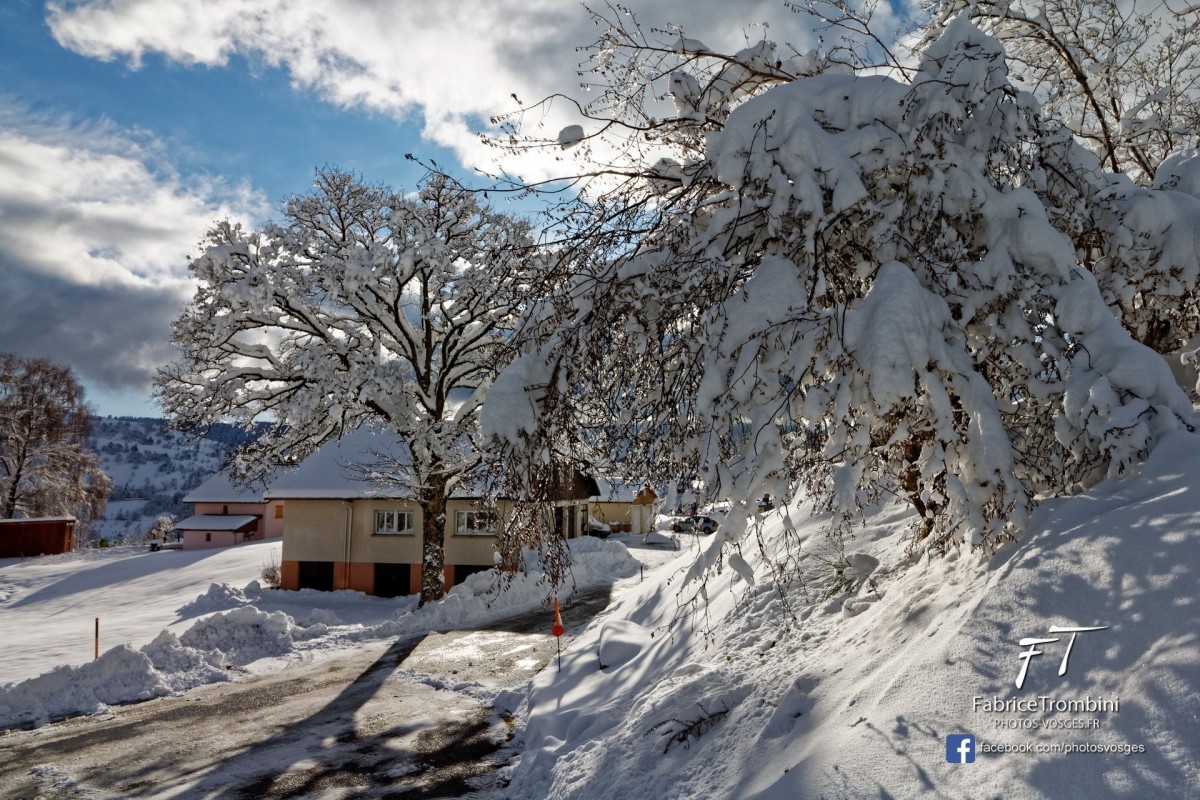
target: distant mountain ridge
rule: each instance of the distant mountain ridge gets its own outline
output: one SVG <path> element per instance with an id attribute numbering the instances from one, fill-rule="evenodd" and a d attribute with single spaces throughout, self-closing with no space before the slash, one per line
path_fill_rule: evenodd
<path id="1" fill-rule="evenodd" d="M 180 517 L 191 515 L 191 506 L 183 503 L 182 498 L 192 489 L 222 469 L 231 451 L 256 435 L 232 425 L 220 424 L 212 425 L 198 441 L 190 435 L 171 429 L 163 419 L 144 417 L 93 417 L 89 444 L 100 456 L 102 468 L 112 480 L 113 489 L 105 514 L 93 524 L 89 539 L 141 541 L 159 515 L 170 514 Z"/>

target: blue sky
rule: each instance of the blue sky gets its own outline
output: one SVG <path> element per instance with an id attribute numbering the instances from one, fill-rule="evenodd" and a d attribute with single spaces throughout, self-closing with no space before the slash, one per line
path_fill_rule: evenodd
<path id="1" fill-rule="evenodd" d="M 9 1 L 0 12 L 0 90 L 32 113 L 67 114 L 76 124 L 106 120 L 125 130 L 141 130 L 167 143 L 174 166 L 183 173 L 206 172 L 245 178 L 274 203 L 291 193 L 305 191 L 315 165 L 333 163 L 399 186 L 420 179 L 421 169 L 403 158 L 412 148 L 453 164 L 453 153 L 421 140 L 420 119 L 401 120 L 358 108 L 339 109 L 323 101 L 312 91 L 293 88 L 285 70 L 234 53 L 225 67 L 186 67 L 155 53 L 147 53 L 136 70 L 123 60 L 103 61 L 78 55 L 56 43 L 46 22 L 43 4 L 32 0 Z"/>
<path id="2" fill-rule="evenodd" d="M 513 110 L 512 93 L 527 101 L 579 86 L 577 47 L 593 42 L 599 32 L 580 5 L 558 0 L 466 0 L 443 4 L 383 0 L 7 0 L 0 4 L 0 350 L 55 360 L 76 370 L 100 414 L 159 415 L 148 394 L 153 371 L 173 358 L 169 325 L 192 294 L 186 261 L 213 220 L 228 217 L 253 226 L 267 220 L 285 197 L 308 190 L 314 167 L 333 164 L 402 189 L 414 186 L 424 170 L 404 157 L 409 151 L 467 177 L 475 166 L 494 168 L 495 151 L 478 143 L 482 119 Z M 810 37 L 803 17 L 774 2 L 695 2 L 683 12 L 669 0 L 635 2 L 644 26 L 676 21 L 717 49 L 737 49 L 764 34 L 759 22 L 770 20 L 769 38 L 803 45 Z M 534 155 L 505 167 L 538 178 L 563 168 Z M 549 136 L 572 120 L 563 104 L 544 123 Z"/>

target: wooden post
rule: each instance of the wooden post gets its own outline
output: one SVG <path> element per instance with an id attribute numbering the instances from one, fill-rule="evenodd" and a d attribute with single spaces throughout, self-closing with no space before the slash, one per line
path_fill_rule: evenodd
<path id="1" fill-rule="evenodd" d="M 100 619 L 97 615 L 95 618 L 95 628 L 94 651 L 94 659 L 99 659 L 99 631 Z"/>
<path id="2" fill-rule="evenodd" d="M 561 673 L 561 637 L 565 630 L 561 620 L 558 597 L 554 597 L 554 612 L 555 620 L 551 631 L 556 640 L 556 645 L 558 660 L 558 669 Z"/>

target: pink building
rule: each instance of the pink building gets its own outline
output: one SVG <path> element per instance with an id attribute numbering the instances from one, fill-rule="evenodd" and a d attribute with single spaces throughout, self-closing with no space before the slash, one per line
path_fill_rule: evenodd
<path id="1" fill-rule="evenodd" d="M 184 550 L 233 546 L 242 542 L 281 537 L 283 533 L 284 511 L 283 500 L 265 501 L 263 488 L 247 489 L 235 487 L 225 473 L 218 473 L 183 498 L 184 502 L 194 504 L 194 515 L 177 523 L 175 527 L 181 532 Z"/>

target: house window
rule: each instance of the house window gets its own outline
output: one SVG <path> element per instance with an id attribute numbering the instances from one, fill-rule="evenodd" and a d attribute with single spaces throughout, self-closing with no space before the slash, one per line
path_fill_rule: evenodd
<path id="1" fill-rule="evenodd" d="M 206 532 L 205 537 L 206 535 L 206 542 L 211 542 L 212 540 L 212 533 L 210 532 Z"/>
<path id="2" fill-rule="evenodd" d="M 457 511 L 455 532 L 460 535 L 482 535 L 489 536 L 495 534 L 495 514 L 488 511 Z"/>
<path id="3" fill-rule="evenodd" d="M 376 511 L 374 531 L 377 534 L 413 534 L 413 513 L 408 511 Z"/>
<path id="4" fill-rule="evenodd" d="M 282 504 L 277 504 L 274 509 L 274 518 L 279 519 L 283 518 L 284 514 L 284 508 Z"/>

